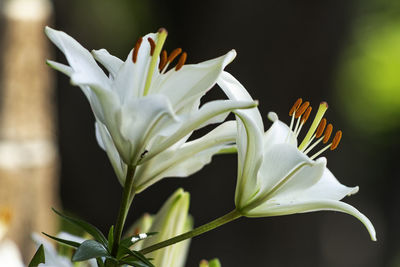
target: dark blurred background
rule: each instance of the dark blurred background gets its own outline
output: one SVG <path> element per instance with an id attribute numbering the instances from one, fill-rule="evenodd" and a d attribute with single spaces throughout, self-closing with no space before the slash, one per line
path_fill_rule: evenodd
<path id="1" fill-rule="evenodd" d="M 315 108 L 322 99 L 331 104 L 327 116 L 336 129 L 343 129 L 344 137 L 337 151 L 324 153 L 330 169 L 344 185 L 360 185 L 360 193 L 345 200 L 367 215 L 376 227 L 378 242 L 372 242 L 366 230 L 358 220 L 348 215 L 334 212 L 321 212 L 270 218 L 241 219 L 192 240 L 187 266 L 197 266 L 200 259 L 218 257 L 224 266 L 326 266 L 400 266 L 399 197 L 399 177 L 396 165 L 399 158 L 400 92 L 400 2 L 393 0 L 382 1 L 376 0 L 297 1 L 293 0 L 271 1 L 204 1 L 76 0 L 56 0 L 55 5 L 54 27 L 70 34 L 89 50 L 103 48 L 123 59 L 140 36 L 164 26 L 169 32 L 166 46 L 169 51 L 176 47 L 181 47 L 188 52 L 188 63 L 196 63 L 222 55 L 234 47 L 239 55 L 226 69 L 239 79 L 260 104 L 259 108 L 268 127 L 266 116 L 269 111 L 276 111 L 284 121 L 289 122 L 288 110 L 298 96 L 310 101 Z M 94 134 L 94 119 L 88 103 L 79 89 L 71 86 L 66 76 L 58 73 L 57 86 L 59 141 L 62 162 L 60 192 L 63 208 L 88 220 L 106 230 L 115 220 L 120 199 L 121 189 L 105 154 L 97 145 Z M 146 212 L 155 213 L 170 194 L 179 186 L 191 193 L 191 211 L 197 227 L 233 209 L 236 177 L 236 156 L 215 156 L 212 163 L 192 177 L 185 179 L 165 179 L 136 197 L 128 219 L 128 224 Z M 204 100 L 224 96 L 216 87 Z M 64 62 L 64 57 L 57 51 L 57 60 Z"/>

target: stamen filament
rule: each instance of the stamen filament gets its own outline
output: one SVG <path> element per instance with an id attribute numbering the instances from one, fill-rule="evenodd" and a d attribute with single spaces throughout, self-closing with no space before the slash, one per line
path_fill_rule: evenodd
<path id="1" fill-rule="evenodd" d="M 321 104 L 320 102 L 319 108 L 313 122 L 301 144 L 298 146 L 299 150 L 301 150 L 308 144 L 310 139 L 311 139 L 319 124 L 322 119 L 324 114 L 328 108 L 328 104 L 326 102 L 322 102 Z"/>
<path id="2" fill-rule="evenodd" d="M 323 140 L 321 137 L 320 139 L 319 139 L 310 146 L 302 153 L 307 154 L 313 149 L 313 148 Z M 312 141 L 313 140 L 310 140 L 310 144 Z"/>
<path id="3" fill-rule="evenodd" d="M 309 158 L 312 160 L 314 159 L 321 154 L 331 147 L 331 144 L 333 143 L 330 144 L 326 146 L 322 149 L 316 153 L 312 156 Z"/>
<path id="4" fill-rule="evenodd" d="M 148 71 L 143 95 L 146 96 L 148 93 L 151 83 L 152 78 L 154 73 L 154 70 L 157 64 L 157 61 L 161 52 L 161 50 L 165 41 L 167 36 L 167 32 L 166 29 L 162 28 L 159 31 L 157 40 L 153 55 L 150 63 Z"/>

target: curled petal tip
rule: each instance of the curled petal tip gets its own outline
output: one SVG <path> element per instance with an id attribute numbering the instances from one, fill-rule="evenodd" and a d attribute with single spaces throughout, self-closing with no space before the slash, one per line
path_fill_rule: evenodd
<path id="1" fill-rule="evenodd" d="M 270 121 L 274 122 L 278 120 L 279 119 L 277 114 L 274 112 L 269 112 L 267 116 Z"/>

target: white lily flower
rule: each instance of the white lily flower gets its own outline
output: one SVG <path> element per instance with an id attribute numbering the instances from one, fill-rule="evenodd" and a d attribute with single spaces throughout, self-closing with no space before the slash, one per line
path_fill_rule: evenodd
<path id="1" fill-rule="evenodd" d="M 147 247 L 183 233 L 192 230 L 193 224 L 191 217 L 188 213 L 190 198 L 189 192 L 185 192 L 181 189 L 178 189 L 173 195 L 169 197 L 157 214 L 154 216 L 150 232 L 157 232 L 157 234 L 147 238 L 143 242 L 142 247 Z M 177 267 L 183 267 L 186 260 L 187 255 L 190 243 L 190 239 L 183 241 L 155 251 L 145 256 L 155 259 L 151 262 L 158 267 L 168 267 L 172 266 Z"/>
<path id="2" fill-rule="evenodd" d="M 175 49 L 168 57 L 166 52 L 161 50 L 167 35 L 166 29 L 162 29 L 156 33 L 151 33 L 139 39 L 134 48 L 130 52 L 125 62 L 111 55 L 104 49 L 89 52 L 75 40 L 63 32 L 46 27 L 46 34 L 51 40 L 65 55 L 70 66 L 48 60 L 49 65 L 69 76 L 72 84 L 80 87 L 89 101 L 97 121 L 99 142 L 106 151 L 121 182 L 121 174 L 127 164 L 131 166 L 144 163 L 160 153 L 174 145 L 178 147 L 184 143 L 193 131 L 208 124 L 223 121 L 229 112 L 234 109 L 248 108 L 255 106 L 254 101 L 217 100 L 204 104 L 200 109 L 200 98 L 215 84 L 216 80 L 226 65 L 230 63 L 236 55 L 234 49 L 221 57 L 193 65 L 184 65 L 186 58 L 186 53 L 182 53 L 176 66 L 168 71 L 168 67 L 183 50 Z M 96 60 L 102 64 L 109 73 L 108 77 L 97 64 Z"/>
<path id="3" fill-rule="evenodd" d="M 342 185 L 326 167 L 327 159 L 323 158 L 313 159 L 327 149 L 336 149 L 341 137 L 341 131 L 337 131 L 333 141 L 309 158 L 308 154 L 319 142 L 328 143 L 332 130 L 332 125 L 326 126 L 326 119 L 322 118 L 328 106 L 325 102 L 321 103 L 314 120 L 302 142 L 298 145 L 297 138 L 302 127 L 307 120 L 311 111 L 308 101 L 301 105 L 301 100 L 297 100 L 290 112 L 292 122 L 290 127 L 278 120 L 278 116 L 274 113 L 270 113 L 268 117 L 274 122 L 271 128 L 265 133 L 261 117 L 257 108 L 249 110 L 241 110 L 235 112 L 239 118 L 237 143 L 238 155 L 238 178 L 235 197 L 235 202 L 237 210 L 247 217 L 265 217 L 326 210 L 338 211 L 350 214 L 359 219 L 365 226 L 369 232 L 372 240 L 376 241 L 375 230 L 369 219 L 352 206 L 339 200 L 346 196 L 357 193 L 359 187 L 349 187 Z M 229 73 L 224 72 L 219 78 L 218 83 L 231 100 L 251 100 L 250 96 L 242 85 Z M 298 120 L 293 130 L 295 117 Z"/>

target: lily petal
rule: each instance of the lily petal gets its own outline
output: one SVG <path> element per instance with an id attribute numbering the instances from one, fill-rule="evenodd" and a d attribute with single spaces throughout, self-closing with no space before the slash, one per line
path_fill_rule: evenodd
<path id="1" fill-rule="evenodd" d="M 340 183 L 329 170 L 330 169 L 325 168 L 322 176 L 320 180 L 314 185 L 306 190 L 303 191 L 300 197 L 305 200 L 310 199 L 326 199 L 339 200 L 347 196 L 357 193 L 359 189 L 358 186 L 354 187 L 348 187 Z"/>
<path id="2" fill-rule="evenodd" d="M 70 77 L 72 75 L 73 71 L 73 70 L 70 66 L 60 63 L 51 60 L 47 60 L 46 62 L 50 67 L 54 68 L 54 69 L 59 71 Z"/>
<path id="3" fill-rule="evenodd" d="M 284 202 L 272 204 L 268 209 L 268 214 L 266 210 L 265 210 L 258 213 L 257 209 L 253 210 L 250 214 L 245 216 L 251 217 L 289 215 L 287 214 L 302 213 L 311 212 L 324 210 L 335 211 L 343 212 L 351 215 L 355 217 L 361 221 L 367 229 L 369 233 L 372 240 L 376 242 L 376 233 L 374 228 L 372 224 L 368 218 L 364 214 L 360 213 L 357 209 L 350 205 L 346 203 L 340 201 L 334 200 L 316 199 L 312 200 L 300 202 Z"/>
<path id="4" fill-rule="evenodd" d="M 271 112 L 268 115 L 269 118 L 273 119 L 273 123 L 271 127 L 266 131 L 264 135 L 263 140 L 264 146 L 263 144 L 264 150 L 268 149 L 272 146 L 276 144 L 280 144 L 287 143 L 291 144 L 296 147 L 297 147 L 297 140 L 294 134 L 289 128 L 286 124 L 280 121 L 275 113 Z"/>
<path id="5" fill-rule="evenodd" d="M 124 187 L 127 168 L 127 165 L 124 163 L 122 161 L 115 146 L 109 133 L 105 126 L 101 122 L 97 121 L 95 125 L 96 138 L 99 145 L 102 149 L 106 151 L 107 155 L 121 185 Z"/>
<path id="6" fill-rule="evenodd" d="M 79 85 L 83 84 L 96 86 L 100 88 L 106 89 L 110 89 L 110 83 L 107 77 L 102 70 L 96 63 L 90 52 L 83 47 L 74 39 L 65 33 L 61 31 L 54 30 L 49 27 L 46 27 L 45 30 L 46 35 L 50 38 L 53 43 L 63 52 L 66 57 L 68 62 L 72 68 L 74 72 L 71 76 L 71 82 L 75 85 Z"/>
<path id="7" fill-rule="evenodd" d="M 201 107 L 199 111 L 187 118 L 180 129 L 173 135 L 166 139 L 163 143 L 159 144 L 156 148 L 152 150 L 141 160 L 139 164 L 142 164 L 161 152 L 174 144 L 200 126 L 205 124 L 211 120 L 216 116 L 221 114 L 230 112 L 236 109 L 243 109 L 252 108 L 256 106 L 258 102 L 250 101 L 244 101 L 222 100 L 216 100 L 205 104 Z"/>
<path id="8" fill-rule="evenodd" d="M 123 61 L 116 57 L 112 55 L 105 49 L 101 49 L 99 50 L 92 50 L 92 54 L 94 58 L 104 66 L 113 78 L 115 78 L 119 70 L 123 63 Z"/>
<path id="9" fill-rule="evenodd" d="M 236 121 L 229 121 L 222 124 L 204 136 L 195 140 L 186 143 L 178 149 L 170 149 L 163 152 L 158 155 L 151 160 L 141 165 L 137 170 L 134 182 L 137 194 L 146 188 L 163 178 L 170 177 L 186 177 L 196 172 L 211 161 L 212 156 L 222 149 L 225 145 L 232 144 L 236 138 Z"/>
<path id="10" fill-rule="evenodd" d="M 111 130 L 110 133 L 121 156 L 126 164 L 135 164 L 141 153 L 144 153 L 147 138 L 151 135 L 152 129 L 157 126 L 158 121 L 164 116 L 167 116 L 173 119 L 174 115 L 170 104 L 167 98 L 161 95 L 149 95 L 144 97 L 131 99 L 116 113 L 115 122 L 116 127 Z M 126 145 L 130 145 L 130 149 L 127 149 Z M 132 159 L 132 163 L 128 161 Z"/>
<path id="11" fill-rule="evenodd" d="M 232 50 L 223 56 L 197 64 L 185 65 L 178 71 L 172 69 L 163 76 L 161 82 L 159 82 L 156 88 L 152 88 L 152 92 L 164 94 L 169 97 L 172 104 L 177 110 L 202 97 L 209 89 L 213 87 L 218 77 L 226 66 L 237 56 L 235 50 Z"/>
<path id="12" fill-rule="evenodd" d="M 125 61 L 119 69 L 113 84 L 113 87 L 120 97 L 122 104 L 126 100 L 143 96 L 143 92 L 148 73 L 148 71 L 151 59 L 150 52 L 150 45 L 146 39 L 151 38 L 156 42 L 159 34 L 151 33 L 143 37 L 141 45 L 138 52 L 137 57 L 136 63 L 133 62 L 132 57 L 134 51 L 132 49 L 127 57 Z M 158 68 L 155 68 L 153 75 L 153 79 L 159 75 Z"/>

